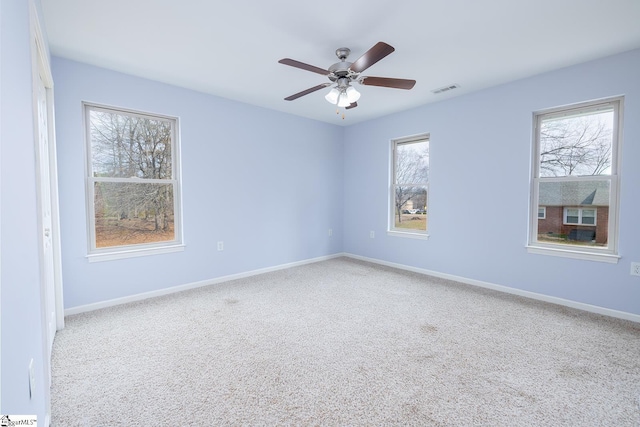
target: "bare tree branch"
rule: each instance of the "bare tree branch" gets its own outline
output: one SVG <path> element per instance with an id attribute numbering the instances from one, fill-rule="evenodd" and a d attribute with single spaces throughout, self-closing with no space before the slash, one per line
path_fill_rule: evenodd
<path id="1" fill-rule="evenodd" d="M 612 143 L 612 123 L 605 118 L 603 113 L 543 121 L 540 131 L 540 177 L 583 176 L 606 174 L 611 165 Z"/>

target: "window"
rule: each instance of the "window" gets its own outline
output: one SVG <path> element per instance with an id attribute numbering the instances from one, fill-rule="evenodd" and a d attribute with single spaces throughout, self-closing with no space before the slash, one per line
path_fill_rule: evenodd
<path id="1" fill-rule="evenodd" d="M 564 208 L 564 224 L 589 225 L 596 225 L 596 209 L 569 208 Z"/>
<path id="2" fill-rule="evenodd" d="M 543 253 L 611 262 L 617 262 L 617 234 L 619 137 L 621 125 L 621 97 L 539 112 L 534 115 L 534 145 L 531 207 L 532 211 L 529 238 L 529 251 L 537 253 Z"/>
<path id="3" fill-rule="evenodd" d="M 544 207 L 539 207 L 538 210 L 538 219 L 545 219 L 546 217 L 546 208 Z"/>
<path id="4" fill-rule="evenodd" d="M 181 249 L 179 165 L 178 160 L 177 118 L 167 117 L 94 105 L 84 104 L 87 148 L 87 203 L 89 234 L 89 260 L 100 260 L 142 255 Z"/>
<path id="5" fill-rule="evenodd" d="M 428 220 L 429 152 L 429 136 L 424 134 L 416 136 L 392 140 L 392 173 L 390 189 L 390 218 L 389 233 L 413 237 L 426 237 Z"/>

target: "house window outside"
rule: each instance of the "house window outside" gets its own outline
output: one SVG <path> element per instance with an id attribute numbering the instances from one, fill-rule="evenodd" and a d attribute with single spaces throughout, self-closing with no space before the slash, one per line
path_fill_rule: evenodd
<path id="1" fill-rule="evenodd" d="M 123 254 L 117 257 L 135 256 L 157 253 L 159 249 L 181 246 L 182 240 L 180 213 L 180 198 L 177 118 L 168 117 L 95 105 L 84 104 L 85 117 L 87 156 L 87 200 L 89 248 L 89 255 Z"/>
<path id="2" fill-rule="evenodd" d="M 389 233 L 397 235 L 412 237 L 427 237 L 429 180 L 429 138 L 427 134 L 420 135 L 392 140 L 391 144 L 392 152 L 392 172 L 390 190 L 390 216 Z"/>
<path id="3" fill-rule="evenodd" d="M 581 258 L 580 254 L 585 254 L 585 258 L 602 260 L 612 262 L 617 262 L 617 234 L 619 131 L 621 124 L 621 97 L 536 113 L 534 117 L 534 144 L 532 188 L 532 211 L 529 238 L 529 248 L 560 250 L 573 253 L 567 256 Z"/>
<path id="4" fill-rule="evenodd" d="M 594 225 L 596 225 L 596 209 L 570 208 L 564 208 L 564 224 Z"/>
<path id="5" fill-rule="evenodd" d="M 545 219 L 546 217 L 546 208 L 544 207 L 539 207 L 538 210 L 538 219 Z"/>

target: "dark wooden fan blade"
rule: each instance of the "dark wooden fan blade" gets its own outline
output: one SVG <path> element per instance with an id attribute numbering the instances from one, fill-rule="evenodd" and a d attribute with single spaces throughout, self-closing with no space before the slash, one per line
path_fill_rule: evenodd
<path id="1" fill-rule="evenodd" d="M 345 107 L 345 109 L 350 109 L 354 108 L 358 106 L 357 102 L 354 102 L 349 105 L 350 106 Z"/>
<path id="2" fill-rule="evenodd" d="M 355 73 L 359 73 L 365 70 L 388 55 L 392 53 L 395 49 L 391 46 L 383 42 L 379 42 L 365 53 L 353 63 L 349 68 Z"/>
<path id="3" fill-rule="evenodd" d="M 324 75 L 328 75 L 330 71 L 317 67 L 304 63 L 289 58 L 285 58 L 278 61 L 279 63 L 283 64 L 309 71 Z"/>
<path id="4" fill-rule="evenodd" d="M 288 101 L 291 101 L 324 88 L 329 86 L 333 83 L 324 83 L 326 84 L 321 84 L 316 86 L 300 92 L 285 98 L 284 99 Z"/>
<path id="5" fill-rule="evenodd" d="M 398 79 L 394 78 L 374 77 L 367 76 L 362 78 L 361 83 L 365 85 L 377 86 L 384 87 L 393 88 L 404 89 L 408 90 L 413 88 L 416 83 L 416 80 Z"/>

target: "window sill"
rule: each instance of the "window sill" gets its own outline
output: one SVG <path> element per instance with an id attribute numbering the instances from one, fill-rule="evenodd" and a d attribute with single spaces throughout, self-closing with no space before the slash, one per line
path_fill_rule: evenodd
<path id="1" fill-rule="evenodd" d="M 429 239 L 429 235 L 425 233 L 406 232 L 402 231 L 389 230 L 388 232 L 387 230 L 387 235 L 391 236 L 409 238 L 424 240 L 428 240 Z"/>
<path id="2" fill-rule="evenodd" d="M 594 261 L 617 264 L 620 258 L 620 256 L 608 253 L 601 253 L 589 252 L 560 248 L 555 248 L 536 246 L 526 246 L 528 253 L 563 257 L 575 259 Z"/>
<path id="3" fill-rule="evenodd" d="M 86 256 L 89 262 L 99 262 L 116 260 L 137 257 L 146 256 L 169 253 L 184 251 L 185 245 L 183 244 L 176 244 L 176 245 L 148 248 L 125 250 L 114 252 L 109 252 L 93 254 L 90 254 Z"/>

